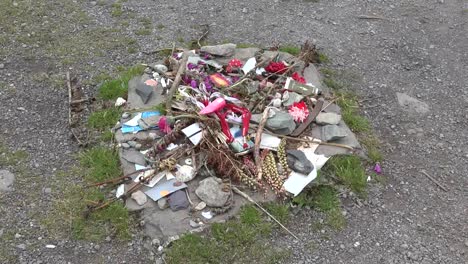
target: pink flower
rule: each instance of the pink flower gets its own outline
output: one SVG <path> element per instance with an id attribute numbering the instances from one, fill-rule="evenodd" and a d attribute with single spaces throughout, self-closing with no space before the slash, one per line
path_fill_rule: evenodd
<path id="1" fill-rule="evenodd" d="M 167 119 L 168 118 L 164 116 L 159 119 L 158 126 L 160 130 L 161 131 L 166 134 L 170 133 L 172 130 L 169 123 Z"/>
<path id="2" fill-rule="evenodd" d="M 294 118 L 294 121 L 303 123 L 308 116 L 309 115 L 309 111 L 306 104 L 305 103 L 301 101 L 302 102 L 297 102 L 290 106 L 288 111 L 290 115 Z"/>

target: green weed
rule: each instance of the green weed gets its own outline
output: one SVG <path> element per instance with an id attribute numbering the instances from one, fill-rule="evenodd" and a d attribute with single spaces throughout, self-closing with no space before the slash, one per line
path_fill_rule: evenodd
<path id="1" fill-rule="evenodd" d="M 343 230 L 346 224 L 346 220 L 343 215 L 340 209 L 338 208 L 332 210 L 327 213 L 327 220 L 326 224 L 332 228 L 336 230 Z"/>
<path id="2" fill-rule="evenodd" d="M 361 161 L 359 157 L 354 155 L 341 155 L 339 156 L 334 156 L 328 160 L 325 166 L 328 173 L 334 174 L 337 180 L 348 187 L 353 191 L 359 194 L 364 195 L 366 190 L 367 184 L 367 178 Z"/>
<path id="3" fill-rule="evenodd" d="M 320 52 L 318 52 L 318 62 L 321 63 L 326 63 L 330 62 L 330 61 L 329 57 L 325 54 Z"/>
<path id="4" fill-rule="evenodd" d="M 117 177 L 121 174 L 120 164 L 119 159 L 118 153 L 116 151 L 103 147 L 95 147 L 80 153 L 79 157 L 80 163 L 83 167 L 87 169 L 86 177 L 89 181 L 94 182 L 99 182 Z"/>
<path id="5" fill-rule="evenodd" d="M 90 114 L 88 118 L 88 126 L 95 129 L 102 130 L 111 128 L 116 124 L 119 119 L 121 115 L 121 111 L 119 108 L 113 107 L 112 108 L 104 109 L 105 110 L 96 111 Z"/>
<path id="6" fill-rule="evenodd" d="M 377 137 L 373 135 L 367 135 L 366 137 L 362 138 L 361 142 L 365 147 L 367 151 L 367 155 L 373 163 L 375 163 L 383 161 L 383 156 L 379 149 L 381 144 Z"/>
<path id="7" fill-rule="evenodd" d="M 119 17 L 123 15 L 123 12 L 122 5 L 123 4 L 115 2 L 117 3 L 112 4 L 111 15 L 113 17 Z"/>
<path id="8" fill-rule="evenodd" d="M 284 45 L 279 48 L 279 51 L 285 52 L 290 54 L 296 56 L 301 52 L 301 48 L 296 46 L 290 45 Z"/>
<path id="9" fill-rule="evenodd" d="M 239 220 L 232 220 L 222 224 L 212 224 L 211 233 L 204 237 L 200 235 L 189 234 L 174 242 L 172 247 L 167 251 L 166 260 L 170 263 L 220 263 L 220 259 L 224 263 L 280 263 L 289 256 L 290 252 L 278 249 L 268 243 L 267 239 L 271 232 L 271 225 L 262 219 L 260 213 L 255 207 L 249 206 L 242 208 Z"/>
<path id="10" fill-rule="evenodd" d="M 283 204 L 279 204 L 275 202 L 271 202 L 273 203 L 268 203 L 263 205 L 266 210 L 271 214 L 279 221 L 283 224 L 287 223 L 289 219 L 289 209 L 287 205 Z"/>
<path id="11" fill-rule="evenodd" d="M 139 36 L 146 35 L 150 35 L 152 33 L 151 29 L 141 28 L 142 29 L 137 29 L 139 30 L 135 31 L 135 34 Z"/>
<path id="12" fill-rule="evenodd" d="M 16 165 L 20 163 L 28 158 L 28 153 L 22 150 L 14 151 L 10 151 L 6 146 L 1 143 L 0 144 L 0 166 L 12 166 Z"/>
<path id="13" fill-rule="evenodd" d="M 126 70 L 120 70 L 119 78 L 104 81 L 104 82 L 99 88 L 99 97 L 106 100 L 114 100 L 118 98 L 118 97 L 122 97 L 126 98 L 128 91 L 128 83 L 132 77 L 143 75 L 144 70 L 144 66 L 138 65 L 130 68 Z"/>

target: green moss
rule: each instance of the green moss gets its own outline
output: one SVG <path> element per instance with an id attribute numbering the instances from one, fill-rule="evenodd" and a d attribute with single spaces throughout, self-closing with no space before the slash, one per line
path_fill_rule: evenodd
<path id="1" fill-rule="evenodd" d="M 87 169 L 87 179 L 92 182 L 99 182 L 118 177 L 121 173 L 119 158 L 117 151 L 112 150 L 104 147 L 95 147 L 80 153 L 79 157 L 81 166 Z"/>
<path id="2" fill-rule="evenodd" d="M 0 142 L 0 166 L 12 166 L 17 165 L 22 162 L 28 158 L 28 153 L 22 150 L 14 151 L 9 150 L 7 147 Z"/>
<path id="3" fill-rule="evenodd" d="M 161 30 L 165 28 L 165 25 L 163 24 L 159 24 L 155 27 L 157 27 L 157 29 Z"/>
<path id="4" fill-rule="evenodd" d="M 343 230 L 346 224 L 346 220 L 343 215 L 340 209 L 335 209 L 330 211 L 329 211 L 327 215 L 327 220 L 326 224 L 332 228 L 336 230 Z"/>
<path id="5" fill-rule="evenodd" d="M 320 52 L 318 52 L 318 62 L 321 63 L 326 63 L 330 62 L 330 61 L 329 57 L 325 54 Z"/>
<path id="6" fill-rule="evenodd" d="M 295 56 L 299 55 L 300 51 L 301 53 L 301 48 L 296 46 L 290 45 L 284 45 L 279 48 L 279 51 L 285 52 Z"/>
<path id="7" fill-rule="evenodd" d="M 122 5 L 123 4 L 115 2 L 117 3 L 112 4 L 111 15 L 113 17 L 119 17 L 123 15 L 123 12 Z"/>

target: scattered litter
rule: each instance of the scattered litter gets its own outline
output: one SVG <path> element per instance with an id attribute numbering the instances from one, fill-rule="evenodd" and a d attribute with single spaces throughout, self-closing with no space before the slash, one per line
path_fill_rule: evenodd
<path id="1" fill-rule="evenodd" d="M 352 133 L 344 124 L 334 97 L 321 88 L 319 73 L 312 63 L 317 55 L 314 46 L 306 43 L 299 58 L 276 50 L 237 49 L 235 44 L 207 46 L 191 51 L 179 49 L 163 61 L 148 65 L 143 76 L 130 80 L 128 99 L 118 98 L 116 102 L 125 112 L 114 129 L 125 174 L 118 182 L 126 182 L 117 188 L 116 198 L 131 197 L 139 206 L 147 203 L 147 196 L 159 205 L 158 216 L 162 222 L 180 221 L 187 228 L 197 228 L 202 224 L 196 217 L 203 216 L 206 220 L 238 209 L 235 205 L 239 195 L 259 206 L 260 202 L 296 196 L 317 177 L 317 171 L 335 154 L 348 153 L 356 147 L 345 145 Z M 167 225 L 158 228 L 168 233 L 181 231 Z M 329 148 L 327 156 L 319 154 L 319 145 Z M 164 113 L 148 109 L 158 109 L 161 103 L 167 105 Z M 176 218 L 164 219 L 165 215 Z"/>
<path id="2" fill-rule="evenodd" d="M 378 173 L 376 174 L 381 174 L 382 172 L 382 171 L 381 167 L 379 163 L 376 163 L 374 167 L 374 172 Z"/>
<path id="3" fill-rule="evenodd" d="M 120 97 L 119 96 L 116 100 L 115 105 L 117 107 L 124 105 L 126 102 L 126 100 L 124 98 Z"/>
<path id="4" fill-rule="evenodd" d="M 44 247 L 51 249 L 57 248 L 56 247 L 56 246 L 51 244 L 49 244 Z"/>

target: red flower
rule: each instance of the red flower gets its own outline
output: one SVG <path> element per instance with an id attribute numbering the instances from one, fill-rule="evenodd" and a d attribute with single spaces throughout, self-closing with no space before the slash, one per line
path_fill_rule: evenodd
<path id="1" fill-rule="evenodd" d="M 166 134 L 170 133 L 172 130 L 170 125 L 166 117 L 164 116 L 159 119 L 158 126 L 160 130 L 161 131 Z"/>
<path id="2" fill-rule="evenodd" d="M 292 79 L 302 84 L 306 84 L 306 82 L 305 78 L 300 75 L 299 73 L 295 72 L 292 75 Z"/>
<path id="3" fill-rule="evenodd" d="M 233 71 L 233 69 L 239 68 L 242 67 L 242 62 L 240 60 L 236 59 L 232 59 L 232 60 L 228 62 L 228 64 L 226 68 L 226 71 L 229 73 Z"/>
<path id="4" fill-rule="evenodd" d="M 287 69 L 286 65 L 282 62 L 270 62 L 270 64 L 266 67 L 265 68 L 266 71 L 271 73 L 282 74 L 286 72 L 287 70 Z"/>

